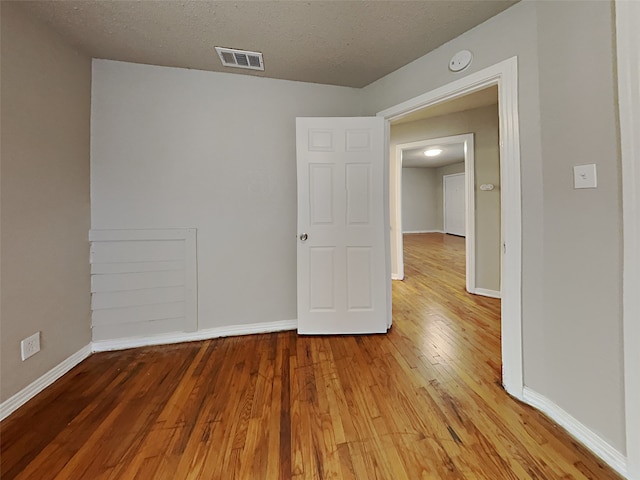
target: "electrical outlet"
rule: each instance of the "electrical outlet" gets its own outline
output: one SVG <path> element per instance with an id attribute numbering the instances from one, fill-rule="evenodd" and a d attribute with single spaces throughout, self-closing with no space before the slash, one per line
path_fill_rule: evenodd
<path id="1" fill-rule="evenodd" d="M 595 164 L 591 164 L 587 165 L 578 165 L 573 167 L 574 171 L 574 189 L 589 188 L 597 188 L 597 173 Z"/>
<path id="2" fill-rule="evenodd" d="M 40 333 L 39 331 L 34 334 L 26 338 L 21 341 L 21 351 L 22 361 L 23 361 L 40 351 Z"/>

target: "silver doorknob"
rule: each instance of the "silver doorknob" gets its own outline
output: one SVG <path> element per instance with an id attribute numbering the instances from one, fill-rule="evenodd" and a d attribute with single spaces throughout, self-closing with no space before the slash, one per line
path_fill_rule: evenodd
<path id="1" fill-rule="evenodd" d="M 301 233 L 299 237 L 301 241 L 306 241 L 308 238 L 308 234 L 306 233 Z"/>

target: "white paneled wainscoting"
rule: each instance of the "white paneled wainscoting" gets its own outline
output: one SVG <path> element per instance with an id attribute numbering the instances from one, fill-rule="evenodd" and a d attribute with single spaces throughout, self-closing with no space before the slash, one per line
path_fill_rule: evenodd
<path id="1" fill-rule="evenodd" d="M 136 337 L 149 337 L 175 332 L 193 332 L 197 330 L 197 277 L 196 254 L 196 228 L 177 228 L 173 229 L 127 230 L 94 230 L 90 231 L 91 253 L 92 336 L 94 342 Z"/>

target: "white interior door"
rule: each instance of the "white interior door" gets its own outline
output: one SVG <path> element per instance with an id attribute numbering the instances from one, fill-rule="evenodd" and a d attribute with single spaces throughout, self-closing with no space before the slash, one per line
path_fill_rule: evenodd
<path id="1" fill-rule="evenodd" d="M 456 174 L 443 176 L 444 214 L 444 232 L 455 235 L 466 236 L 465 221 L 465 175 L 463 174 Z"/>
<path id="2" fill-rule="evenodd" d="M 341 334 L 386 332 L 389 323 L 386 293 L 383 150 L 384 119 L 376 117 L 358 118 L 298 118 L 296 125 L 297 143 L 298 213 L 297 268 L 298 332 L 302 334 Z"/>

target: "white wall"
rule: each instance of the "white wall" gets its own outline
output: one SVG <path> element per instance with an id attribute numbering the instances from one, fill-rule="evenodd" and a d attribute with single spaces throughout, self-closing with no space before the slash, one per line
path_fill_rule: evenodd
<path id="1" fill-rule="evenodd" d="M 402 222 L 403 232 L 417 232 L 442 231 L 442 221 L 438 225 L 437 204 L 437 184 L 436 169 L 430 168 L 420 168 L 402 167 Z"/>
<path id="2" fill-rule="evenodd" d="M 197 227 L 199 329 L 251 323 L 296 319 L 296 195 L 295 116 L 344 116 L 360 114 L 360 92 L 354 89 L 218 73 L 94 60 L 93 73 L 91 168 L 92 229 Z"/>
<path id="3" fill-rule="evenodd" d="M 1 88 L 1 195 L 2 207 L 1 228 L 2 288 L 1 292 L 0 403 L 5 401 L 91 342 L 88 232 L 90 220 L 89 189 L 89 156 L 91 61 L 89 57 L 75 50 L 47 26 L 30 16 L 14 3 L 1 2 L 2 37 Z M 41 331 L 41 352 L 21 362 L 20 341 L 37 331 Z"/>
<path id="4" fill-rule="evenodd" d="M 625 452 L 622 351 L 621 292 L 621 225 L 619 152 L 616 135 L 615 94 L 612 59 L 614 54 L 612 11 L 610 2 L 548 2 L 522 2 L 421 58 L 364 88 L 365 100 L 369 113 L 377 112 L 513 56 L 518 56 L 520 145 L 521 149 L 523 258 L 522 275 L 524 370 L 525 385 L 555 403 L 621 453 Z M 590 163 L 598 164 L 598 190 L 577 191 L 572 188 L 572 165 Z M 469 70 L 457 75 L 447 70 L 449 58 L 460 49 L 471 49 L 474 58 Z"/>

